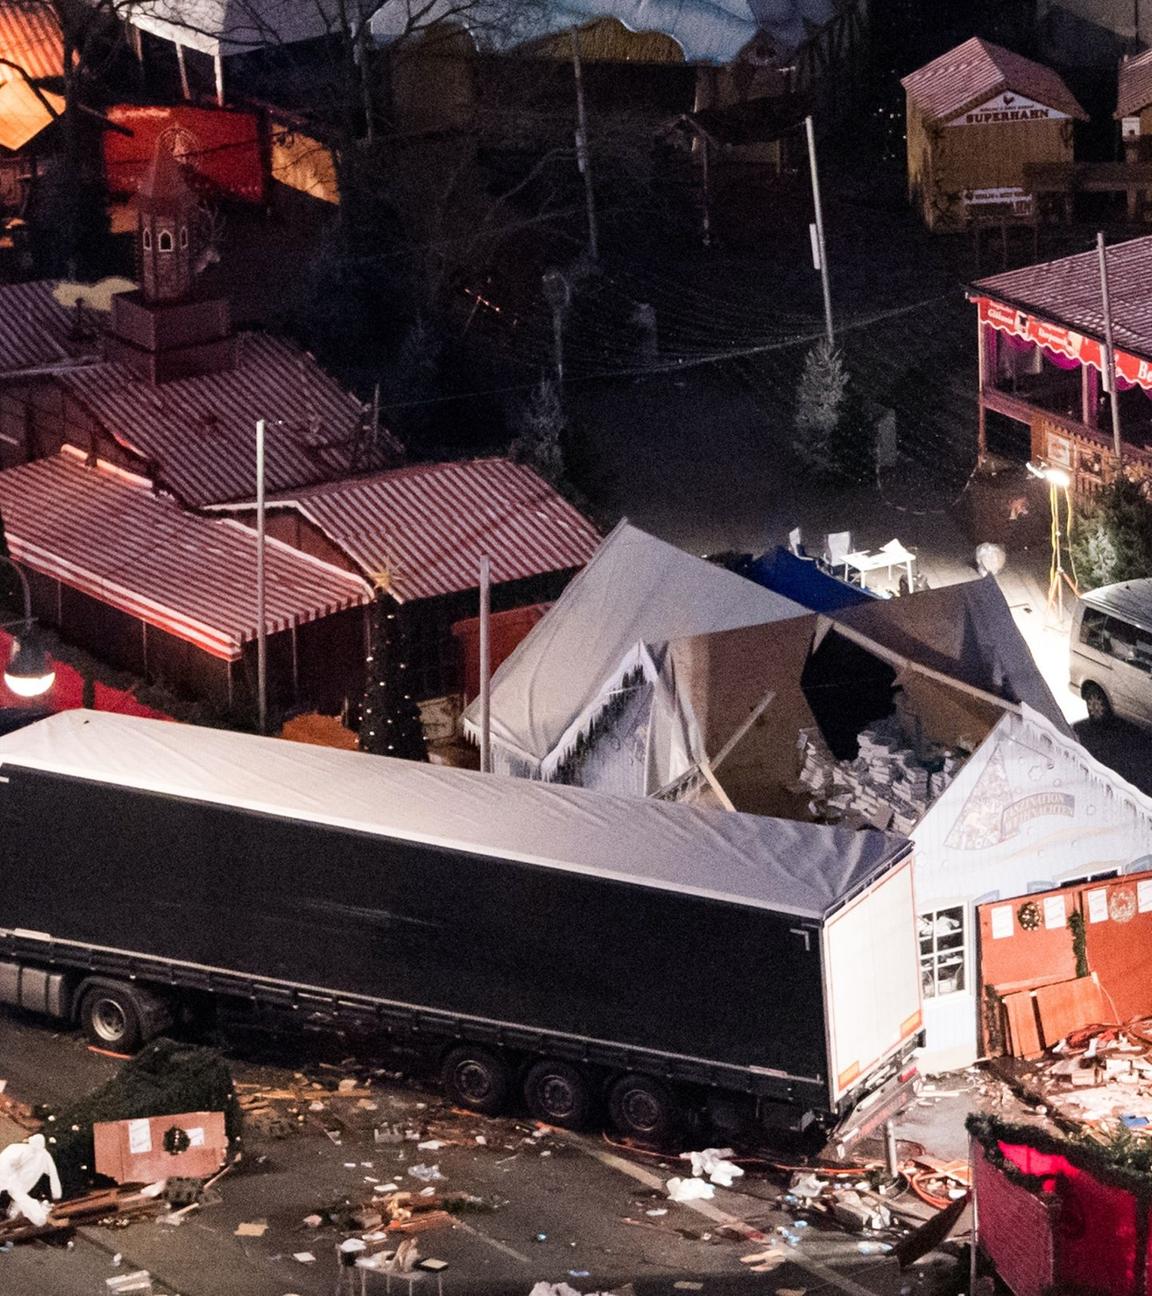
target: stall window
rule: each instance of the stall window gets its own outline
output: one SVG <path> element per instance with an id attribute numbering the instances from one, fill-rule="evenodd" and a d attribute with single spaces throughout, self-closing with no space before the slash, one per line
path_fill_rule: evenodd
<path id="1" fill-rule="evenodd" d="M 965 987 L 965 915 L 963 906 L 956 906 L 919 914 L 920 963 L 924 998 L 934 998 L 962 991 Z"/>

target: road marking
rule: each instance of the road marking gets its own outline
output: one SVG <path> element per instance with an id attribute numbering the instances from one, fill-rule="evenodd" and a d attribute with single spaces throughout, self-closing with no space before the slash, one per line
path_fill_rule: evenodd
<path id="1" fill-rule="evenodd" d="M 454 1226 L 461 1229 L 501 1252 L 525 1264 L 531 1263 L 530 1258 L 504 1243 L 490 1237 L 458 1217 L 453 1220 Z"/>
<path id="2" fill-rule="evenodd" d="M 827 1284 L 836 1287 L 850 1296 L 876 1296 L 875 1292 L 850 1278 L 840 1274 L 824 1263 L 803 1253 L 797 1248 L 787 1248 L 787 1260 L 820 1278 Z M 646 1187 L 664 1192 L 666 1188 L 664 1179 L 627 1160 L 581 1140 L 572 1140 L 573 1144 L 605 1165 L 629 1176 Z M 714 1222 L 725 1226 L 753 1241 L 763 1240 L 764 1236 L 761 1232 L 707 1200 L 695 1200 L 680 1204 Z"/>

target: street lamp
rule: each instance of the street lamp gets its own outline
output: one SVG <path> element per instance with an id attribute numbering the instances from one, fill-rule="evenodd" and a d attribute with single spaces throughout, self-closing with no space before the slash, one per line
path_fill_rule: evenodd
<path id="1" fill-rule="evenodd" d="M 1079 595 L 1074 566 L 1071 575 L 1063 567 L 1064 553 L 1068 553 L 1070 566 L 1072 562 L 1070 546 L 1072 513 L 1070 490 L 1072 476 L 1063 468 L 1030 462 L 1026 465 L 1030 474 L 1047 482 L 1049 488 L 1051 564 L 1047 604 L 1049 614 L 1056 605 L 1061 623 L 1064 615 L 1063 590 L 1066 583 L 1075 596 Z M 1065 521 L 1061 524 L 1060 497 L 1063 493 Z"/>
<path id="2" fill-rule="evenodd" d="M 4 673 L 4 681 L 7 688 L 18 697 L 31 698 L 43 695 L 54 685 L 55 672 L 37 634 L 31 612 L 31 598 L 27 579 L 22 569 L 8 555 L 0 555 L 0 559 L 15 571 L 19 580 L 23 599 L 24 615 L 22 621 L 8 624 L 7 628 L 15 628 L 12 653 Z"/>

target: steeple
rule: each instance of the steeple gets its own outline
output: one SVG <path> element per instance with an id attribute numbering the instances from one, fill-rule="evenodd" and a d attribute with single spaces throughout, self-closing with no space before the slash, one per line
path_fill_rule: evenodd
<path id="1" fill-rule="evenodd" d="M 162 135 L 137 196 L 137 257 L 144 300 L 151 303 L 179 301 L 191 294 L 193 284 L 192 252 L 193 234 L 198 206 L 196 197 L 188 184 L 183 169 Z"/>
<path id="2" fill-rule="evenodd" d="M 232 370 L 236 361 L 227 300 L 196 292 L 197 221 L 199 204 L 184 170 L 162 135 L 138 193 L 136 248 L 140 289 L 112 297 L 112 318 L 103 343 L 107 358 L 124 364 L 139 377 L 154 383 Z"/>

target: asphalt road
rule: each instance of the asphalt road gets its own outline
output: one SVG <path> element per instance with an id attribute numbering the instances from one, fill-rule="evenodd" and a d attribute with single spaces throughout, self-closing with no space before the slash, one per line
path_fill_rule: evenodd
<path id="1" fill-rule="evenodd" d="M 377 1111 L 357 1122 L 349 1104 L 339 1147 L 315 1123 L 282 1140 L 248 1136 L 243 1164 L 220 1181 L 220 1201 L 192 1214 L 180 1227 L 145 1220 L 121 1229 L 82 1229 L 71 1246 L 31 1244 L 0 1254 L 0 1290 L 7 1296 L 69 1296 L 104 1292 L 106 1278 L 135 1269 L 148 1269 L 164 1296 L 332 1296 L 336 1281 L 334 1229 L 308 1230 L 303 1217 L 339 1198 L 370 1199 L 374 1180 L 420 1187 L 406 1172 L 413 1163 L 437 1163 L 446 1188 L 482 1197 L 486 1208 L 459 1217 L 455 1225 L 419 1236 L 420 1253 L 445 1260 L 444 1296 L 527 1296 L 537 1281 L 567 1282 L 579 1292 L 607 1291 L 631 1282 L 639 1296 L 700 1290 L 712 1296 L 791 1289 L 857 1296 L 899 1292 L 913 1277 L 899 1275 L 890 1257 L 861 1255 L 858 1239 L 816 1222 L 797 1231 L 798 1246 L 776 1239 L 792 1257 L 769 1275 L 750 1272 L 740 1259 L 763 1250 L 769 1243 L 724 1236 L 726 1221 L 744 1222 L 765 1233 L 794 1222 L 776 1207 L 782 1178 L 752 1165 L 738 1192 L 717 1189 L 715 1200 L 693 1207 L 669 1202 L 662 1184 L 685 1168 L 674 1160 L 614 1148 L 600 1135 L 539 1134 L 528 1121 L 512 1117 L 489 1120 L 447 1109 L 435 1093 L 410 1083 L 373 1084 Z M 0 1012 L 0 1071 L 11 1093 L 25 1101 L 64 1101 L 84 1093 L 114 1073 L 117 1063 L 88 1051 L 80 1037 L 27 1017 Z M 447 1144 L 436 1151 L 373 1143 L 372 1124 L 382 1120 L 410 1125 Z M 235 1061 L 236 1078 L 274 1086 L 291 1082 L 292 1072 Z M 260 1220 L 269 1226 L 260 1238 L 235 1236 L 238 1224 Z M 292 1258 L 304 1250 L 317 1257 L 311 1264 Z M 309 1062 L 308 1075 L 334 1074 Z M 431 1296 L 433 1279 L 421 1281 Z"/>

